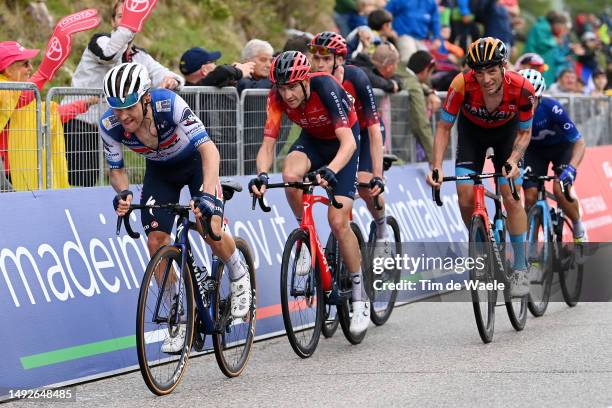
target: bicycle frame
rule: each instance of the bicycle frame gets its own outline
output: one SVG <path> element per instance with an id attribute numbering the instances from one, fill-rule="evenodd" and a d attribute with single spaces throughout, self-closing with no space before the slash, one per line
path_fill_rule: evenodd
<path id="1" fill-rule="evenodd" d="M 474 208 L 472 213 L 472 217 L 477 216 L 481 218 L 485 227 L 486 232 L 489 236 L 493 247 L 497 264 L 500 271 L 505 270 L 505 263 L 502 257 L 501 251 L 497 244 L 505 242 L 505 225 L 498 183 L 495 183 L 497 193 L 493 194 L 486 190 L 481 179 L 476 178 L 473 185 L 474 197 Z M 491 223 L 485 203 L 485 196 L 493 199 L 495 206 L 495 214 Z M 492 229 L 491 224 L 494 224 Z"/>

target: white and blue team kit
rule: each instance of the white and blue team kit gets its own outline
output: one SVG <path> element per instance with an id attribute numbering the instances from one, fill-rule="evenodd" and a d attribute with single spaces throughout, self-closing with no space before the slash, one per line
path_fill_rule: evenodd
<path id="1" fill-rule="evenodd" d="M 178 203 L 181 189 L 187 184 L 193 197 L 201 193 L 203 174 L 201 156 L 197 149 L 201 144 L 212 141 L 203 124 L 181 97 L 173 92 L 165 89 L 154 89 L 150 91 L 151 101 L 148 109 L 152 109 L 154 121 L 158 134 L 158 148 L 147 147 L 134 134 L 126 132 L 111 108 L 101 118 L 99 124 L 100 132 L 104 145 L 105 156 L 110 169 L 120 169 L 124 167 L 122 145 L 146 157 L 146 168 L 141 197 L 141 204 L 166 203 Z M 141 220 L 146 233 L 153 231 L 171 232 L 174 218 L 170 212 L 161 210 L 141 211 Z"/>
<path id="2" fill-rule="evenodd" d="M 552 98 L 542 97 L 534 114 L 532 125 L 532 134 L 529 146 L 525 154 L 525 170 L 528 166 L 535 175 L 546 175 L 551 161 L 558 176 L 557 167 L 570 164 L 574 145 L 582 136 L 560 102 Z M 535 187 L 535 182 L 527 180 L 524 188 Z"/>

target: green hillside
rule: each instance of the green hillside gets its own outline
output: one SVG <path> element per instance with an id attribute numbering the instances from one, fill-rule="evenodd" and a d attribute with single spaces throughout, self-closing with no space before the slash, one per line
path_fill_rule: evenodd
<path id="1" fill-rule="evenodd" d="M 135 43 L 149 51 L 156 59 L 178 72 L 178 61 L 182 52 L 195 45 L 224 52 L 221 61 L 229 63 L 238 59 L 243 44 L 251 38 L 259 38 L 267 40 L 276 48 L 282 47 L 286 38 L 284 31 L 291 23 L 294 28 L 315 31 L 331 27 L 333 0 L 319 0 L 315 2 L 283 0 L 256 1 L 242 0 L 159 0 L 143 31 L 137 35 Z M 33 19 L 28 10 L 29 0 L 1 0 L 0 5 L 0 40 L 15 40 L 30 48 L 44 48 L 52 30 Z M 104 19 L 96 31 L 109 33 L 111 0 L 47 0 L 47 7 L 55 22 L 65 15 L 86 8 L 97 8 Z M 53 81 L 54 86 L 69 85 L 71 73 L 77 65 L 84 48 L 93 32 L 74 35 L 72 55 Z"/>

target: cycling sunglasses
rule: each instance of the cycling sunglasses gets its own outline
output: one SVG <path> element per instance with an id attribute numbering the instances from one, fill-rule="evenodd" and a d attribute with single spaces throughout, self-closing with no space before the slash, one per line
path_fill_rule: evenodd
<path id="1" fill-rule="evenodd" d="M 138 103 L 139 99 L 138 93 L 134 92 L 126 96 L 122 102 L 121 98 L 115 97 L 107 97 L 106 99 L 109 106 L 113 109 L 125 109 L 130 107 Z"/>
<path id="2" fill-rule="evenodd" d="M 335 54 L 335 50 L 336 49 L 317 45 L 308 45 L 308 51 L 312 54 L 318 54 L 324 56 L 330 55 L 334 55 Z"/>

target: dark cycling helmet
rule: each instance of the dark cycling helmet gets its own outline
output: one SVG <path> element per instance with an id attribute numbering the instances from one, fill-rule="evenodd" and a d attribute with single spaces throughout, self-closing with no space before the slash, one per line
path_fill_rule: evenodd
<path id="1" fill-rule="evenodd" d="M 270 70 L 269 78 L 272 83 L 278 85 L 284 85 L 299 82 L 307 78 L 311 68 L 310 63 L 305 55 L 297 51 L 285 51 L 277 56 L 273 61 Z"/>
<path id="2" fill-rule="evenodd" d="M 484 37 L 473 42 L 468 48 L 466 60 L 467 65 L 472 69 L 482 69 L 497 65 L 501 65 L 507 58 L 507 49 L 503 41 L 492 37 Z"/>
<path id="3" fill-rule="evenodd" d="M 346 41 L 343 36 L 337 33 L 329 31 L 325 31 L 316 35 L 309 43 L 309 50 L 312 54 L 316 53 L 324 55 L 328 53 L 341 56 L 346 57 L 348 53 L 348 49 Z"/>

